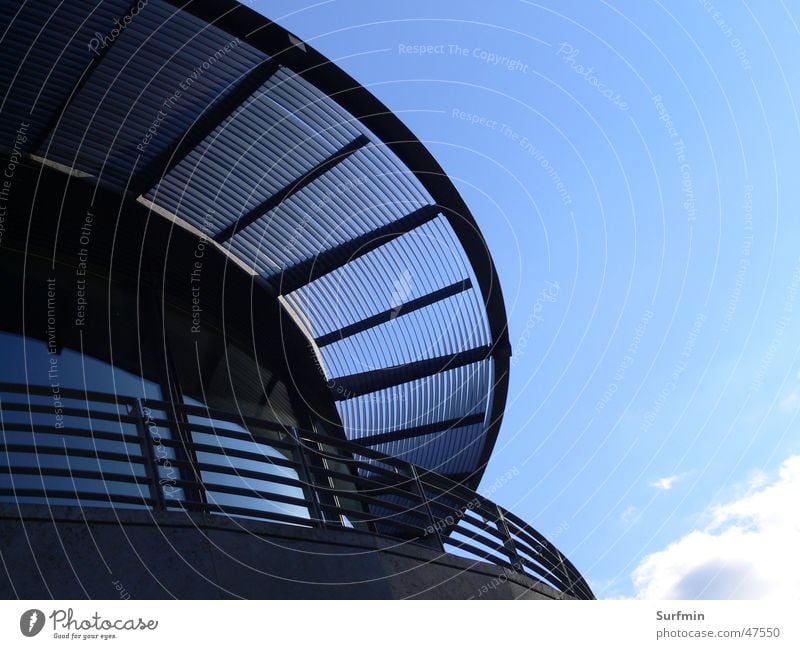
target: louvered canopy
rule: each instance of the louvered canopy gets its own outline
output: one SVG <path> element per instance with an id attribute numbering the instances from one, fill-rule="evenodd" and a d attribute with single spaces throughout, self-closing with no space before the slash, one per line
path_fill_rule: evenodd
<path id="1" fill-rule="evenodd" d="M 506 397 L 509 350 L 502 296 L 491 257 L 466 205 L 429 152 L 388 109 L 335 65 L 276 25 L 235 2 L 174 2 L 150 0 L 143 6 L 121 0 L 7 3 L 0 5 L 2 142 L 12 143 L 20 123 L 29 123 L 24 153 L 87 175 L 212 238 L 272 290 L 309 337 L 329 384 L 347 437 L 439 472 L 477 483 L 498 432 Z"/>

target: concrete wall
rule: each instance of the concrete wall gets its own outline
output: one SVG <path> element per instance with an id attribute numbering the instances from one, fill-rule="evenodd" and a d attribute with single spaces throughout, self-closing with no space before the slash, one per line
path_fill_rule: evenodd
<path id="1" fill-rule="evenodd" d="M 107 599 L 126 598 L 156 599 L 167 598 L 349 599 L 398 598 L 555 599 L 559 592 L 524 576 L 506 574 L 501 568 L 445 554 L 416 544 L 392 541 L 356 531 L 312 529 L 199 514 L 167 513 L 97 508 L 0 505 L 0 599 L 81 598 Z"/>

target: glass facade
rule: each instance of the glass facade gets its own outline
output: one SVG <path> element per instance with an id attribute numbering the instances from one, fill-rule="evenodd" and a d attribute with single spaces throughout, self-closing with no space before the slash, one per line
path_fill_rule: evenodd
<path id="1" fill-rule="evenodd" d="M 46 255 L 5 249 L 0 260 L 0 282 L 10 303 L 20 308 L 0 310 L 0 428 L 4 452 L 0 453 L 0 501 L 28 504 L 80 504 L 85 506 L 146 507 L 162 501 L 165 509 L 183 509 L 195 502 L 308 518 L 308 508 L 291 500 L 303 501 L 302 488 L 287 483 L 300 480 L 294 468 L 279 465 L 282 458 L 288 464 L 288 451 L 269 445 L 298 423 L 288 384 L 279 377 L 281 369 L 260 364 L 251 350 L 220 332 L 211 315 L 204 315 L 204 326 L 192 336 L 192 310 L 183 308 L 186 296 L 160 291 L 152 282 L 142 281 L 134 289 L 111 279 L 110 269 L 89 265 L 74 256 L 57 257 L 54 264 Z M 206 450 L 188 456 L 182 438 Z M 275 476 L 276 483 L 249 477 L 248 472 Z M 147 471 L 155 473 L 161 493 L 155 493 Z M 265 427 L 243 424 L 248 417 L 264 421 Z M 194 478 L 201 478 L 202 490 L 184 484 Z M 147 436 L 150 459 L 143 450 L 142 436 Z M 182 411 L 180 405 L 195 406 L 190 415 Z M 219 433 L 239 435 L 239 439 L 219 438 Z M 199 477 L 189 474 L 201 466 Z"/>

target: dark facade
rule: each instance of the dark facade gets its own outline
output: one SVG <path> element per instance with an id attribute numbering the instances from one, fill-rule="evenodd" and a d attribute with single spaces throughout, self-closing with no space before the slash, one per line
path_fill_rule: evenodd
<path id="1" fill-rule="evenodd" d="M 110 2 L 4 3 L 0 11 L 0 151 L 0 260 L 5 306 L 0 315 L 0 409 L 4 433 L 0 475 L 0 534 L 6 569 L 3 596 L 44 597 L 69 555 L 63 544 L 43 560 L 61 529 L 80 544 L 92 542 L 91 530 L 115 520 L 119 530 L 146 529 L 132 552 L 147 567 L 164 529 L 174 530 L 189 557 L 219 526 L 248 532 L 234 543 L 241 561 L 268 550 L 274 535 L 301 553 L 310 544 L 352 547 L 369 554 L 407 548 L 398 569 L 422 572 L 431 555 L 461 576 L 438 596 L 469 597 L 478 571 L 543 596 L 591 597 L 591 590 L 565 557 L 527 524 L 475 494 L 500 426 L 506 396 L 510 353 L 502 295 L 489 251 L 460 195 L 427 150 L 390 111 L 341 70 L 275 24 L 234 2 Z M 432 589 L 395 580 L 382 558 L 362 580 L 325 580 L 325 562 L 289 561 L 284 547 L 261 564 L 294 566 L 288 574 L 269 579 L 259 570 L 212 590 L 194 587 L 178 561 L 153 583 L 126 561 L 125 573 L 140 575 L 137 597 L 287 596 L 359 596 L 355 583 L 385 581 L 381 588 L 361 590 L 362 596 L 421 596 Z M 80 579 L 60 597 L 106 597 L 102 583 L 85 590 Z M 35 581 L 27 582 L 7 566 L 41 561 Z M 84 561 L 86 571 L 103 562 L 117 542 L 110 545 Z M 221 572 L 212 559 L 205 580 Z M 175 579 L 175 588 L 154 586 Z"/>

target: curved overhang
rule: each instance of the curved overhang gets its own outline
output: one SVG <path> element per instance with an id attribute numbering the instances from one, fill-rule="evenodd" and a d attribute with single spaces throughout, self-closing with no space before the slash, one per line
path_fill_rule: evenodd
<path id="1" fill-rule="evenodd" d="M 489 250 L 465 202 L 430 152 L 388 108 L 332 62 L 276 24 L 236 2 L 150 0 L 146 3 L 111 0 L 102 2 L 4 4 L 0 12 L 3 72 L 0 76 L 0 140 L 11 155 L 24 154 L 124 194 L 188 230 L 205 235 L 277 297 L 314 347 L 346 436 L 378 450 L 477 486 L 499 431 L 507 394 L 510 348 L 502 293 Z"/>

